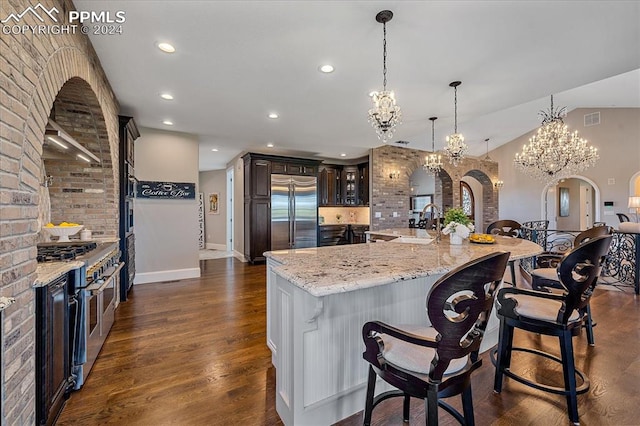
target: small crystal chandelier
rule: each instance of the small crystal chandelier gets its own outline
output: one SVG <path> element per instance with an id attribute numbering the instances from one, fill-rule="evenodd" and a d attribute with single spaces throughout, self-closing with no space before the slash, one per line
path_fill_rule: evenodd
<path id="1" fill-rule="evenodd" d="M 463 135 L 457 132 L 457 87 L 462 84 L 460 81 L 454 81 L 449 84 L 449 86 L 454 88 L 454 133 L 446 137 L 447 146 L 444 149 L 446 154 L 449 156 L 450 163 L 457 167 L 459 161 L 463 159 L 468 147 L 464 142 L 464 138 Z"/>
<path id="2" fill-rule="evenodd" d="M 563 178 L 567 178 L 588 167 L 594 165 L 599 158 L 596 147 L 588 146 L 586 140 L 579 137 L 577 131 L 569 132 L 568 127 L 563 121 L 566 111 L 566 107 L 554 110 L 552 94 L 551 99 L 551 109 L 547 112 L 541 110 L 542 125 L 530 139 L 528 144 L 524 146 L 521 153 L 517 153 L 514 159 L 514 164 L 520 171 L 544 182 L 551 183 Z"/>
<path id="3" fill-rule="evenodd" d="M 395 94 L 391 91 L 387 91 L 386 86 L 387 80 L 386 75 L 387 71 L 386 62 L 387 55 L 386 40 L 386 23 L 392 19 L 393 13 L 388 10 L 383 10 L 376 15 L 376 21 L 383 24 L 383 90 L 380 92 L 372 92 L 371 95 L 375 106 L 367 112 L 369 121 L 375 130 L 379 138 L 385 143 L 392 138 L 396 126 L 401 123 L 401 112 L 400 107 L 396 105 Z"/>
<path id="4" fill-rule="evenodd" d="M 436 155 L 435 152 L 434 124 L 437 117 L 430 117 L 429 119 L 432 123 L 432 147 L 431 154 L 425 157 L 425 162 L 423 166 L 424 170 L 428 173 L 435 175 L 439 173 L 442 167 L 441 155 Z"/>
<path id="5" fill-rule="evenodd" d="M 486 155 L 484 159 L 484 161 L 493 161 L 489 155 L 489 138 L 487 138 L 485 139 L 486 147 Z"/>

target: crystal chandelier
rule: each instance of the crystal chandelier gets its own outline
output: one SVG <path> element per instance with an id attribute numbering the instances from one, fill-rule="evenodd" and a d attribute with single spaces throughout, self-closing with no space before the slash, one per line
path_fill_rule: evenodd
<path id="1" fill-rule="evenodd" d="M 523 148 L 522 153 L 517 153 L 514 159 L 514 164 L 520 171 L 544 182 L 550 183 L 571 176 L 584 169 L 595 164 L 599 157 L 596 148 L 588 145 L 586 140 L 579 137 L 577 131 L 569 132 L 568 127 L 563 123 L 563 118 L 566 114 L 566 108 L 554 110 L 553 101 L 553 96 L 551 96 L 551 107 L 549 112 L 541 111 L 542 125 Z"/>
<path id="2" fill-rule="evenodd" d="M 372 92 L 371 95 L 375 106 L 367 112 L 369 121 L 375 130 L 379 138 L 385 143 L 392 138 L 396 126 L 401 123 L 401 114 L 400 107 L 396 105 L 395 94 L 391 91 L 387 91 L 386 86 L 387 80 L 386 75 L 387 71 L 386 62 L 387 55 L 386 40 L 386 23 L 392 19 L 393 13 L 388 10 L 383 10 L 376 15 L 376 21 L 383 24 L 383 90 L 380 92 Z"/>
<path id="3" fill-rule="evenodd" d="M 468 147 L 464 142 L 464 138 L 463 135 L 457 132 L 457 87 L 462 84 L 460 81 L 454 81 L 449 84 L 449 86 L 454 88 L 454 133 L 446 137 L 447 146 L 444 149 L 449 158 L 451 164 L 457 167 L 459 161 L 463 159 Z"/>
<path id="4" fill-rule="evenodd" d="M 430 117 L 429 119 L 432 123 L 432 147 L 431 154 L 425 157 L 425 162 L 423 166 L 424 170 L 428 173 L 435 175 L 439 173 L 442 167 L 441 155 L 436 155 L 435 152 L 434 124 L 437 117 Z"/>

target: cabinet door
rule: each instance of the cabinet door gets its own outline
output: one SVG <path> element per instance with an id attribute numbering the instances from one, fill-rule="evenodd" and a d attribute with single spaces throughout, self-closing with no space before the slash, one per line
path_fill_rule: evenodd
<path id="1" fill-rule="evenodd" d="M 357 167 L 348 166 L 343 169 L 341 173 L 341 199 L 340 204 L 347 205 L 358 205 L 359 172 Z"/>
<path id="2" fill-rule="evenodd" d="M 363 163 L 358 166 L 359 177 L 358 192 L 358 205 L 369 205 L 369 163 Z"/>
<path id="3" fill-rule="evenodd" d="M 271 173 L 271 164 L 269 161 L 261 160 L 255 160 L 252 164 L 251 171 L 252 193 L 251 195 L 257 197 L 270 197 Z"/>
<path id="4" fill-rule="evenodd" d="M 263 253 L 267 251 L 271 250 L 271 220 L 270 199 L 256 199 L 245 202 L 245 212 L 249 217 L 245 219 L 245 258 L 252 263 L 265 260 Z"/>
<path id="5" fill-rule="evenodd" d="M 327 205 L 336 205 L 340 204 L 340 174 L 338 169 L 332 168 L 326 168 L 327 176 Z"/>

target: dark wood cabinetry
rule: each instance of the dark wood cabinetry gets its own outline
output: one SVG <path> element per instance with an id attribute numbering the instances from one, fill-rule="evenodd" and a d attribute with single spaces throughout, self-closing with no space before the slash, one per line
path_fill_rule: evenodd
<path id="1" fill-rule="evenodd" d="M 141 136 L 132 117 L 119 116 L 119 187 L 120 191 L 119 200 L 119 213 L 120 223 L 119 227 L 120 249 L 124 265 L 120 272 L 120 300 L 125 302 L 135 276 L 135 270 L 134 221 L 134 201 L 136 182 L 134 166 L 134 140 Z"/>
<path id="2" fill-rule="evenodd" d="M 244 167 L 244 255 L 246 260 L 252 263 L 265 261 L 264 252 L 271 250 L 271 174 L 279 174 L 317 176 L 319 161 L 266 155 L 251 153 L 243 155 Z"/>
<path id="3" fill-rule="evenodd" d="M 369 203 L 369 167 L 368 162 L 355 165 L 321 165 L 319 176 L 319 206 L 367 206 Z"/>
<path id="4" fill-rule="evenodd" d="M 340 191 L 341 187 L 340 182 L 340 169 L 332 166 L 322 166 L 320 170 L 318 182 L 319 206 L 334 206 L 340 204 Z"/>
<path id="5" fill-rule="evenodd" d="M 71 383 L 71 373 L 70 360 L 71 354 L 69 310 L 69 297 L 67 289 L 68 283 L 67 274 L 44 286 L 36 288 L 36 343 L 36 425 L 50 425 L 54 424 L 64 405 Z"/>
<path id="6" fill-rule="evenodd" d="M 369 230 L 368 225 L 359 225 L 346 224 L 342 225 L 325 225 L 319 226 L 319 246 L 327 246 L 364 243 L 366 242 L 366 236 L 365 232 Z"/>

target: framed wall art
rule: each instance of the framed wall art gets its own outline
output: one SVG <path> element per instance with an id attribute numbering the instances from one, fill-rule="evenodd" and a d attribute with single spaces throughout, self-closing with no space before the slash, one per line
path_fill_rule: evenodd
<path id="1" fill-rule="evenodd" d="M 220 212 L 219 208 L 220 200 L 220 194 L 218 193 L 210 193 L 208 198 L 209 202 L 209 206 L 208 211 L 209 214 L 219 214 Z"/>

